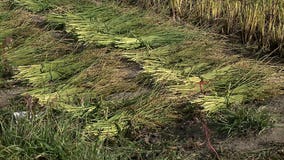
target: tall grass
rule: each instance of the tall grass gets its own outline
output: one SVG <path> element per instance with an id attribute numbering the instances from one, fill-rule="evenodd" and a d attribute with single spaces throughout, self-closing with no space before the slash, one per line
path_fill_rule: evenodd
<path id="1" fill-rule="evenodd" d="M 217 26 L 220 31 L 227 34 L 236 34 L 240 36 L 243 43 L 250 44 L 257 44 L 262 49 L 266 51 L 277 51 L 283 57 L 284 33 L 284 1 L 280 0 L 248 0 L 244 1 L 240 0 L 171 0 L 167 1 L 159 0 L 139 0 L 138 2 L 146 7 L 153 7 L 160 9 L 167 8 L 172 10 L 173 15 L 176 11 L 177 15 L 187 20 L 193 20 L 198 24 L 202 25 L 206 24 L 210 26 Z"/>

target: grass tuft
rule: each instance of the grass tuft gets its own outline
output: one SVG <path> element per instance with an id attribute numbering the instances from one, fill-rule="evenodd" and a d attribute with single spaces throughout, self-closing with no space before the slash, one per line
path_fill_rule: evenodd
<path id="1" fill-rule="evenodd" d="M 270 114 L 266 111 L 261 109 L 244 107 L 235 107 L 231 108 L 227 108 L 219 111 L 210 116 L 213 120 L 213 124 L 214 122 L 217 126 L 217 130 L 223 135 L 232 136 L 245 136 L 249 134 L 253 133 L 257 134 L 268 128 L 272 126 L 272 119 Z"/>

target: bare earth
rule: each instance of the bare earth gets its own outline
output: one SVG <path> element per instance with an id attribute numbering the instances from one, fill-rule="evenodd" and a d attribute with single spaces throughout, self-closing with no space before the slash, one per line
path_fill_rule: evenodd
<path id="1" fill-rule="evenodd" d="M 4 88 L 6 89 L 0 88 L 0 108 L 6 107 L 10 105 L 11 104 L 11 100 L 15 99 L 14 98 L 22 93 L 23 93 L 24 89 L 25 88 L 16 87 L 14 86 L 10 88 Z"/>

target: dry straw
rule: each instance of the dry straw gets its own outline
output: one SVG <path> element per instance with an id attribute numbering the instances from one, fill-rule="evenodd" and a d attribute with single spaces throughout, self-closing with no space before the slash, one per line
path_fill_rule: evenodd
<path id="1" fill-rule="evenodd" d="M 170 1 L 162 0 L 139 0 L 140 3 L 147 7 L 155 6 L 155 8 L 165 8 L 165 6 L 171 9 L 173 14 L 186 18 L 198 20 L 198 23 L 207 24 L 211 26 L 221 26 L 221 31 L 227 34 L 239 34 L 241 37 L 243 42 L 249 44 L 257 44 L 259 48 L 273 50 L 278 50 L 283 56 L 284 32 L 284 1 L 280 0 L 248 0 L 244 1 L 240 0 L 168 0 Z"/>

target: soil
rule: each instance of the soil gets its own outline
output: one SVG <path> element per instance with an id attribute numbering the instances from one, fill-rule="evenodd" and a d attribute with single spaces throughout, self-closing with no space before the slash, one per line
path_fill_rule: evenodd
<path id="1" fill-rule="evenodd" d="M 14 85 L 12 86 L 10 86 L 6 88 L 0 88 L 0 108 L 7 107 L 12 103 L 10 102 L 18 96 L 25 91 L 25 88 L 20 86 Z"/>

